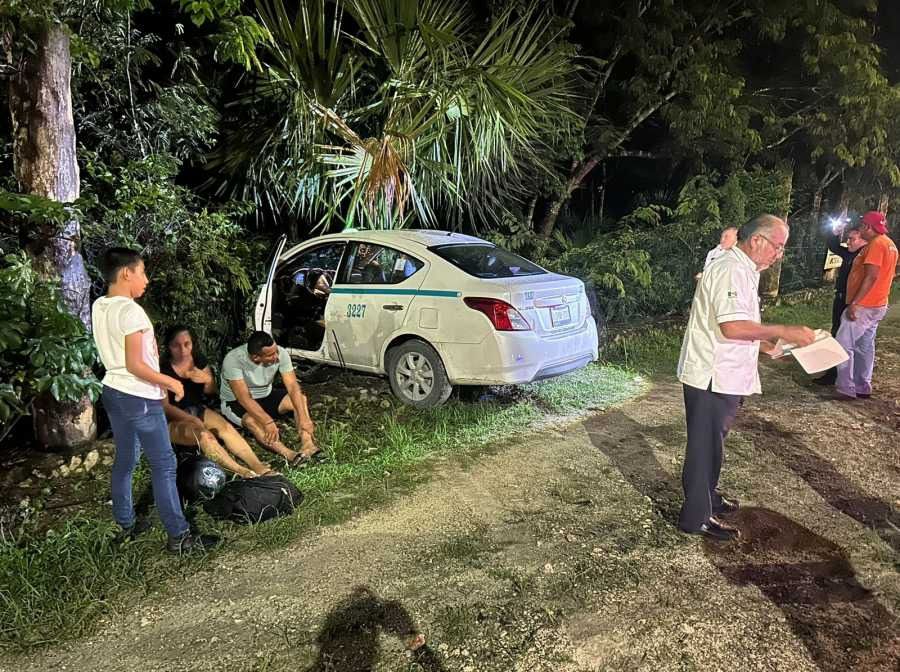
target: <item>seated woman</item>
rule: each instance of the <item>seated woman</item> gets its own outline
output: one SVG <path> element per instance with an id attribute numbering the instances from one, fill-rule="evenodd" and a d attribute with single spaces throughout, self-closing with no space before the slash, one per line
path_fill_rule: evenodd
<path id="1" fill-rule="evenodd" d="M 194 341 L 189 327 L 179 325 L 171 328 L 166 335 L 163 355 L 160 359 L 161 372 L 177 379 L 184 385 L 184 397 L 176 402 L 173 393 L 169 392 L 163 402 L 172 443 L 178 445 L 199 446 L 203 454 L 221 466 L 245 478 L 249 478 L 275 472 L 260 460 L 246 441 L 232 424 L 211 407 L 209 396 L 213 394 L 216 388 L 214 377 L 205 357 L 193 351 Z"/>

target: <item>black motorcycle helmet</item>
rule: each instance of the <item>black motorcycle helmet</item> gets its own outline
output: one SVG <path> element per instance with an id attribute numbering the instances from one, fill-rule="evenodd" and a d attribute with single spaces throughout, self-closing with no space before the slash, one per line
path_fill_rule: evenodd
<path id="1" fill-rule="evenodd" d="M 222 468 L 214 462 L 204 457 L 197 455 L 186 459 L 179 464 L 177 474 L 177 486 L 181 497 L 189 502 L 204 501 L 211 499 L 222 489 L 226 482 L 226 475 Z"/>

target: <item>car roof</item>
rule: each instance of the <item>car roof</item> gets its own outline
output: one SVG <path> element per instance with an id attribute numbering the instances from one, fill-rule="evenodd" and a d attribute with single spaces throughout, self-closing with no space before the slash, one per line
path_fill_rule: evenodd
<path id="1" fill-rule="evenodd" d="M 472 236 L 446 231 L 427 229 L 400 229 L 396 230 L 350 230 L 339 233 L 321 236 L 303 241 L 303 246 L 311 242 L 338 239 L 361 239 L 388 244 L 392 241 L 399 241 L 419 243 L 427 247 L 443 244 L 492 244 L 488 241 Z"/>

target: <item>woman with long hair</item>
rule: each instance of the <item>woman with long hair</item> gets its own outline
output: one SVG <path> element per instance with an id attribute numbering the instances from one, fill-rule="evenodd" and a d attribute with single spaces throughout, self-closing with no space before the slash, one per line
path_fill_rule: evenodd
<path id="1" fill-rule="evenodd" d="M 189 326 L 177 325 L 168 330 L 165 337 L 163 357 L 160 366 L 160 371 L 180 381 L 184 388 L 184 396 L 177 402 L 171 392 L 163 402 L 172 443 L 179 445 L 198 445 L 203 454 L 223 467 L 245 478 L 249 478 L 275 472 L 258 458 L 248 443 L 232 424 L 212 408 L 210 397 L 216 390 L 215 378 L 206 358 L 194 349 L 195 340 Z"/>

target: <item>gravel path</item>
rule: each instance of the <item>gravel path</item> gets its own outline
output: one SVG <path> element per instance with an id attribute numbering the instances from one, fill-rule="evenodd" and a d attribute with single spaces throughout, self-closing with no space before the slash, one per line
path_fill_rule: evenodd
<path id="1" fill-rule="evenodd" d="M 744 531 L 742 542 L 720 547 L 678 534 L 672 524 L 678 510 L 683 428 L 680 388 L 673 380 L 658 381 L 644 396 L 612 410 L 511 443 L 475 461 L 442 463 L 430 481 L 390 505 L 302 539 L 280 551 L 239 557 L 225 554 L 182 584 L 134 601 L 103 622 L 94 637 L 24 658 L 0 659 L 0 669 L 18 672 L 44 670 L 171 671 L 206 670 L 457 670 L 461 671 L 716 670 L 850 671 L 895 672 L 900 669 L 900 443 L 900 309 L 894 307 L 880 333 L 875 399 L 857 404 L 830 400 L 791 363 L 764 365 L 764 396 L 748 400 L 728 444 L 722 487 L 744 504 L 737 519 Z M 403 648 L 414 632 L 423 632 L 429 644 L 413 659 Z"/>

